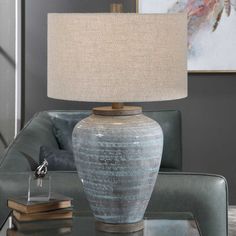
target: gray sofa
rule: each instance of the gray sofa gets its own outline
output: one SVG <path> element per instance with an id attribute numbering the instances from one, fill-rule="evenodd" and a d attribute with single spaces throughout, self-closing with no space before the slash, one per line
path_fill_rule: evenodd
<path id="1" fill-rule="evenodd" d="M 227 211 L 228 201 L 227 185 L 226 181 L 222 176 L 206 174 L 188 173 L 181 172 L 182 165 L 181 134 L 181 117 L 179 111 L 161 111 L 159 112 L 146 112 L 145 114 L 157 120 L 163 129 L 164 135 L 164 146 L 163 157 L 161 165 L 161 171 L 159 175 L 148 207 L 147 212 L 161 211 L 166 212 L 176 211 L 193 213 L 199 224 L 203 236 L 224 236 L 228 235 Z M 70 122 L 74 119 L 79 120 L 91 113 L 87 111 L 45 111 L 37 114 L 28 123 L 8 148 L 1 160 L 0 165 L 0 225 L 4 222 L 9 212 L 6 206 L 6 201 L 9 196 L 16 195 L 21 195 L 27 193 L 27 179 L 30 171 L 32 171 L 32 162 L 39 162 L 39 150 L 42 145 L 59 148 L 58 143 L 53 131 L 54 123 L 56 119 L 60 119 Z M 74 199 L 74 205 L 77 210 L 82 211 L 90 211 L 88 203 L 85 197 L 81 183 L 78 178 L 77 173 L 72 171 L 54 171 L 49 173 L 52 175 L 52 185 L 53 191 L 61 193 L 70 196 Z"/>

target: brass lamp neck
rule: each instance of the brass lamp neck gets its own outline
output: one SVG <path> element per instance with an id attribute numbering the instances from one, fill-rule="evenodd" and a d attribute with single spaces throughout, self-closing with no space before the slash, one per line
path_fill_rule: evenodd
<path id="1" fill-rule="evenodd" d="M 124 116 L 137 115 L 142 113 L 142 109 L 141 107 L 131 106 L 124 106 L 124 104 L 122 103 L 112 103 L 112 105 L 110 106 L 103 107 L 99 107 L 93 108 L 93 114 L 97 115 L 110 116 Z"/>
<path id="2" fill-rule="evenodd" d="M 124 107 L 124 103 L 112 103 L 112 109 L 123 109 Z"/>

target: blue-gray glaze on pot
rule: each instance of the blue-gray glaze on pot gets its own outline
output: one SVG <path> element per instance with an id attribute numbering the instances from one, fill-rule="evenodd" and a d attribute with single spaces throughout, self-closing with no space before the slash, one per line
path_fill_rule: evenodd
<path id="1" fill-rule="evenodd" d="M 142 220 L 153 190 L 159 169 L 162 155 L 163 145 L 163 135 L 162 130 L 158 123 L 142 114 L 138 115 L 126 116 L 110 116 L 92 115 L 79 122 L 74 129 L 72 138 L 75 161 L 79 176 L 83 184 L 84 190 L 94 215 L 97 220 L 108 223 L 133 223 Z"/>

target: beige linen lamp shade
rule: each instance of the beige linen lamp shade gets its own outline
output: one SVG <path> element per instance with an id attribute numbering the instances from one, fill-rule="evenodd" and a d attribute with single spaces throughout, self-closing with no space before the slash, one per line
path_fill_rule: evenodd
<path id="1" fill-rule="evenodd" d="M 113 14 L 109 13 L 101 14 L 76 14 L 53 13 L 48 15 L 48 96 L 53 98 L 66 100 L 100 102 L 139 102 L 169 100 L 182 98 L 187 96 L 187 20 L 186 14 L 182 13 L 172 14 Z"/>

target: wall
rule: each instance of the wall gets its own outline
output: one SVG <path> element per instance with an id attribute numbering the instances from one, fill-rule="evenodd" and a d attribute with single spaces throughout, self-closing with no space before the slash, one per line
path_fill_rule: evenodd
<path id="1" fill-rule="evenodd" d="M 15 41 L 15 0 L 1 0 L 0 3 L 0 157 L 3 152 L 6 146 L 11 142 L 14 137 L 14 118 L 15 106 L 14 108 L 15 100 L 14 102 L 15 96 L 14 97 L 15 89 Z"/>
<path id="2" fill-rule="evenodd" d="M 141 104 L 145 110 L 173 109 L 177 109 L 182 112 L 183 126 L 183 169 L 187 171 L 208 172 L 223 175 L 227 178 L 230 188 L 230 200 L 232 204 L 236 204 L 236 180 L 235 176 L 236 166 L 236 140 L 235 136 L 236 130 L 236 78 L 235 74 L 194 74 L 189 76 L 189 95 L 187 99 L 177 101 Z M 47 98 L 46 93 L 46 77 L 47 55 L 46 45 L 47 41 L 46 34 L 46 12 L 85 12 L 108 11 L 107 1 L 103 0 L 96 1 L 74 0 L 26 0 L 25 9 L 25 81 L 24 118 L 25 121 L 29 120 L 35 112 L 42 110 L 55 109 L 90 109 L 101 104 L 67 102 L 55 100 Z"/>

